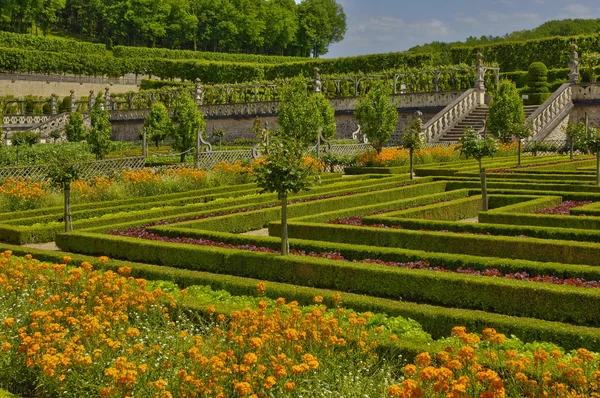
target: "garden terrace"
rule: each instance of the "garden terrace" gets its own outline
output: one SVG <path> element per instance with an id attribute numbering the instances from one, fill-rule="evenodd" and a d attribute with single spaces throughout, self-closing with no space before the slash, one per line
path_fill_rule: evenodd
<path id="1" fill-rule="evenodd" d="M 482 212 L 478 179 L 467 171 L 476 164 L 471 161 L 449 164 L 447 170 L 465 175 L 425 177 L 409 182 L 407 174 L 371 175 L 328 179 L 325 184 L 293 198 L 288 208 L 290 244 L 294 254 L 283 258 L 278 253 L 280 208 L 274 195 L 255 195 L 256 187 L 246 185 L 217 200 L 184 205 L 138 208 L 122 213 L 75 221 L 76 232 L 56 235 L 56 243 L 64 251 L 86 255 L 101 255 L 147 265 L 149 273 L 166 274 L 185 287 L 187 275 L 202 274 L 203 278 L 265 280 L 278 286 L 289 286 L 290 292 L 321 289 L 357 295 L 356 308 L 405 314 L 422 323 L 426 331 L 434 333 L 436 313 L 444 325 L 463 324 L 494 327 L 529 340 L 547 340 L 570 347 L 580 345 L 595 347 L 600 339 L 588 337 L 599 324 L 595 315 L 600 307 L 599 234 L 581 222 L 595 223 L 596 216 L 545 215 L 532 212 L 556 207 L 569 200 L 593 203 L 569 209 L 571 214 L 593 210 L 594 203 L 600 202 L 600 188 L 593 186 L 572 164 L 589 162 L 589 156 L 573 162 L 561 157 L 526 158 L 528 168 L 518 169 L 519 180 L 489 177 L 490 211 Z M 512 171 L 517 159 L 510 157 L 488 161 L 495 167 Z M 43 229 L 49 226 L 12 223 L 1 228 Z M 329 220 L 360 218 L 360 225 L 329 224 Z M 528 173 L 534 166 L 546 167 L 551 162 L 557 172 Z M 489 222 L 486 217 L 513 217 L 523 222 Z M 573 174 L 581 177 L 576 181 L 550 179 L 554 173 L 558 176 Z M 38 233 L 52 240 L 61 227 L 57 224 L 52 232 Z M 429 168 L 444 171 L 443 164 Z M 550 330 L 563 330 L 554 336 Z M 27 219 L 16 213 L 13 218 Z M 270 236 L 263 236 L 267 227 Z"/>

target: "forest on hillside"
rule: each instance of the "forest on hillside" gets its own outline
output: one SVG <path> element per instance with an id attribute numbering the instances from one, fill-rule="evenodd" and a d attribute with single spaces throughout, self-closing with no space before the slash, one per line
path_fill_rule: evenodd
<path id="1" fill-rule="evenodd" d="M 0 30 L 18 33 L 69 35 L 78 39 L 104 43 L 110 48 L 117 45 L 157 47 L 203 51 L 293 56 L 316 57 L 327 53 L 329 45 L 342 40 L 346 31 L 346 16 L 341 5 L 334 0 L 304 0 L 298 4 L 293 0 L 1 0 L 0 5 Z"/>
<path id="2" fill-rule="evenodd" d="M 569 36 L 594 34 L 600 32 L 600 19 L 565 19 L 563 20 L 554 20 L 546 22 L 536 28 L 529 30 L 524 30 L 508 33 L 503 36 L 489 36 L 483 35 L 478 38 L 473 36 L 468 37 L 464 42 L 446 42 L 436 41 L 413 47 L 407 51 L 414 53 L 444 53 L 457 46 L 475 46 L 501 42 L 537 39 L 558 36 Z"/>

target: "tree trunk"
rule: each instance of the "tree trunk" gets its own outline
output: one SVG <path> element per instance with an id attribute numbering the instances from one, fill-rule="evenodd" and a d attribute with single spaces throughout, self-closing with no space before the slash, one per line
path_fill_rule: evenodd
<path id="1" fill-rule="evenodd" d="M 600 151 L 596 153 L 596 183 L 599 187 L 600 186 Z"/>
<path id="2" fill-rule="evenodd" d="M 184 153 L 183 152 L 180 156 L 180 163 L 184 163 L 185 162 L 185 158 L 186 154 Z"/>
<path id="3" fill-rule="evenodd" d="M 570 159 L 573 160 L 574 156 L 574 144 L 572 140 L 570 142 Z"/>
<path id="4" fill-rule="evenodd" d="M 287 191 L 280 194 L 281 198 L 282 208 L 281 212 L 282 216 L 281 229 L 281 254 L 286 256 L 289 252 L 288 227 L 287 229 Z"/>
<path id="5" fill-rule="evenodd" d="M 486 182 L 486 172 L 485 168 L 482 167 L 482 163 L 481 159 L 478 159 L 479 163 L 480 175 L 481 183 L 482 203 L 482 207 L 483 211 L 488 211 L 487 189 Z"/>
<path id="6" fill-rule="evenodd" d="M 71 215 L 70 208 L 70 183 L 68 183 L 64 185 L 64 216 L 65 228 L 65 232 L 69 232 L 72 231 Z"/>
<path id="7" fill-rule="evenodd" d="M 521 141 L 519 138 L 518 143 L 518 167 L 521 167 Z"/>
<path id="8" fill-rule="evenodd" d="M 410 164 L 410 179 L 413 180 L 414 178 L 414 168 L 413 157 L 414 151 L 412 148 L 409 150 Z"/>

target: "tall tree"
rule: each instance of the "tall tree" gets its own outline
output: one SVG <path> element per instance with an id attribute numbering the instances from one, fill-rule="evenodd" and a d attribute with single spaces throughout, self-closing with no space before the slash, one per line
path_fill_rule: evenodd
<path id="1" fill-rule="evenodd" d="M 316 58 L 327 53 L 330 44 L 338 42 L 342 40 L 347 29 L 346 19 L 346 15 L 341 5 L 334 0 L 305 0 L 298 6 L 299 18 L 299 34 L 298 43 L 303 56 L 311 55 Z"/>
<path id="2" fill-rule="evenodd" d="M 143 123 L 148 139 L 154 142 L 157 148 L 159 147 L 161 142 L 168 137 L 172 129 L 172 122 L 169 116 L 167 108 L 161 102 L 157 102 L 152 105 L 150 112 Z"/>
<path id="3" fill-rule="evenodd" d="M 85 140 L 87 136 L 87 133 L 83 123 L 84 121 L 82 115 L 78 112 L 73 112 L 69 114 L 65 128 L 65 133 L 66 137 L 69 142 L 79 142 Z"/>
<path id="4" fill-rule="evenodd" d="M 189 92 L 185 91 L 179 94 L 176 99 L 177 104 L 174 112 L 173 119 L 177 126 L 171 130 L 172 134 L 172 147 L 181 153 L 180 160 L 183 164 L 185 160 L 185 153 L 195 146 L 196 139 L 196 135 L 204 131 L 206 127 L 203 113 L 199 111 L 194 100 Z"/>

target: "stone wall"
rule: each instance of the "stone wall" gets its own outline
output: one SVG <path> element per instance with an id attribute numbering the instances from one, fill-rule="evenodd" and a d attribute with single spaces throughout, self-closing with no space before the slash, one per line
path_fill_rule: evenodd
<path id="1" fill-rule="evenodd" d="M 230 142 L 237 138 L 247 138 L 252 139 L 256 138 L 256 134 L 252 130 L 256 118 L 252 116 L 244 117 L 239 117 L 216 118 L 206 118 L 207 131 L 209 136 L 214 129 L 223 129 L 225 132 L 225 139 Z M 112 139 L 120 141 L 135 141 L 139 139 L 139 134 L 142 127 L 142 121 L 126 121 L 112 120 L 113 130 Z M 345 112 L 336 114 L 337 135 L 336 133 L 336 139 L 352 139 L 352 133 L 357 130 L 356 121 L 352 113 Z M 392 142 L 398 142 L 400 134 L 406 125 L 413 120 L 416 109 L 400 109 L 396 131 L 392 136 Z M 424 124 L 442 109 L 440 108 L 429 108 L 427 109 L 421 109 Z M 260 117 L 262 128 L 267 121 L 269 128 L 278 128 L 277 117 Z"/>
<path id="2" fill-rule="evenodd" d="M 70 95 L 70 91 L 73 90 L 77 98 L 84 96 L 88 96 L 91 89 L 96 93 L 100 92 L 104 93 L 105 87 L 110 87 L 111 93 L 124 93 L 133 91 L 135 92 L 139 91 L 139 86 L 134 84 L 125 84 L 91 83 L 65 82 L 49 81 L 19 80 L 8 80 L 0 79 L 0 97 L 11 95 L 20 98 L 30 95 L 45 97 L 49 97 L 54 93 L 61 99 Z"/>
<path id="3" fill-rule="evenodd" d="M 571 112 L 570 120 L 574 123 L 585 122 L 585 117 L 587 113 L 590 125 L 596 126 L 600 127 L 600 103 L 594 103 L 586 104 L 578 103 L 575 107 Z"/>

